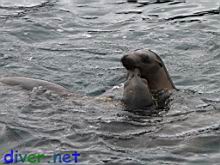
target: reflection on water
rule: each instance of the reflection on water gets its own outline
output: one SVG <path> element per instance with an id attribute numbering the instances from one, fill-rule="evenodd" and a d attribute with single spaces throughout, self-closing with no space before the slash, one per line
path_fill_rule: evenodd
<path id="1" fill-rule="evenodd" d="M 78 163 L 85 164 L 198 164 L 218 164 L 220 160 L 220 125 L 219 121 L 220 99 L 220 69 L 219 65 L 220 49 L 220 19 L 219 15 L 220 3 L 216 0 L 195 0 L 139 1 L 139 3 L 127 3 L 123 0 L 108 1 L 104 0 L 79 0 L 75 1 L 67 0 L 30 0 L 20 1 L 0 0 L 0 72 L 2 76 L 9 75 L 25 76 L 42 79 L 58 83 L 73 91 L 77 91 L 83 95 L 97 96 L 114 86 L 124 82 L 126 76 L 125 71 L 120 62 L 120 58 L 129 50 L 140 48 L 150 48 L 159 54 L 165 63 L 175 84 L 181 90 L 173 93 L 169 111 L 164 113 L 160 116 L 143 116 L 124 111 L 119 104 L 109 101 L 99 101 L 84 97 L 80 98 L 66 99 L 56 96 L 24 91 L 17 87 L 0 86 L 0 146 L 16 149 L 24 153 L 37 152 L 50 154 L 67 151 L 78 151 L 81 155 Z"/>

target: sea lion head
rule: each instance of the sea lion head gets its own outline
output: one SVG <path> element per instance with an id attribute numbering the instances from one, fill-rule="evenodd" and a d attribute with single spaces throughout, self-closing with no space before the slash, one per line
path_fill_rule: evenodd
<path id="1" fill-rule="evenodd" d="M 124 86 L 123 99 L 123 101 L 127 108 L 132 109 L 145 109 L 150 106 L 153 105 L 153 101 L 151 93 L 148 86 L 147 80 L 141 78 L 139 69 L 136 68 L 136 69 L 128 71 L 128 79 Z"/>
<path id="2" fill-rule="evenodd" d="M 121 58 L 121 61 L 123 65 L 128 71 L 133 70 L 136 68 L 138 68 L 140 72 L 142 78 L 147 79 L 150 90 L 164 90 L 175 89 L 175 87 L 172 81 L 164 64 L 162 60 L 157 54 L 150 50 L 146 49 L 139 49 L 141 50 L 136 50 L 128 53 Z"/>

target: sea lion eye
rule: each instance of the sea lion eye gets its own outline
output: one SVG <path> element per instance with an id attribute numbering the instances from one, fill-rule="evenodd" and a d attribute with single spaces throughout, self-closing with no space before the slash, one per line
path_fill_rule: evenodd
<path id="1" fill-rule="evenodd" d="M 145 63 L 150 63 L 150 60 L 148 56 L 142 56 L 141 59 L 142 62 Z"/>

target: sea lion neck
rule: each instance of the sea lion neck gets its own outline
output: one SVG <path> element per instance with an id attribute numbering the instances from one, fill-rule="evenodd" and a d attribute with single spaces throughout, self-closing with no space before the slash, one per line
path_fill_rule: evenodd
<path id="1" fill-rule="evenodd" d="M 169 75 L 167 75 L 167 74 L 163 68 L 160 69 L 156 72 L 152 74 L 150 74 L 142 75 L 143 78 L 147 79 L 149 87 L 152 90 L 154 90 L 173 89 L 173 85 L 170 81 Z"/>

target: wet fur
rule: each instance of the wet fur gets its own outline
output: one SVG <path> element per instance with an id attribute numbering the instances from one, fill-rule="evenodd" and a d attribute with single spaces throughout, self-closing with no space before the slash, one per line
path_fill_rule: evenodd
<path id="1" fill-rule="evenodd" d="M 152 51 L 148 49 L 148 51 L 152 52 L 151 53 L 155 54 L 155 55 L 162 65 L 164 70 L 165 70 L 166 73 L 168 77 L 168 79 L 170 82 L 173 88 L 176 89 L 176 88 L 172 80 L 166 67 L 165 66 L 164 62 L 163 61 L 157 54 Z"/>

